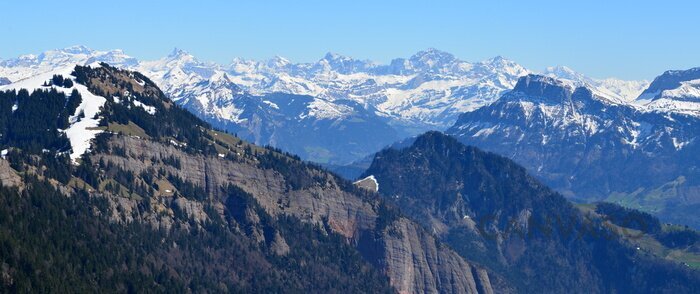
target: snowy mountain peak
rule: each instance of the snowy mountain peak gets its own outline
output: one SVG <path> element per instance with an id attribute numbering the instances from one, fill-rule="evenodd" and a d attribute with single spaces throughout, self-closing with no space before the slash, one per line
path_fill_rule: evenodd
<path id="1" fill-rule="evenodd" d="M 168 56 L 168 58 L 173 59 L 181 58 L 182 57 L 187 56 L 191 56 L 188 52 L 182 49 L 175 47 Z"/>
<path id="2" fill-rule="evenodd" d="M 662 98 L 661 97 L 664 91 L 675 89 L 681 87 L 683 82 L 685 82 L 700 79 L 700 66 L 686 70 L 670 70 L 655 78 L 649 86 L 638 98 L 638 100 L 649 100 Z"/>
<path id="3" fill-rule="evenodd" d="M 215 82 L 231 82 L 230 78 L 228 76 L 225 72 L 216 72 L 215 75 L 214 73 L 210 79 L 210 81 Z"/>
<path id="4" fill-rule="evenodd" d="M 440 50 L 435 48 L 427 48 L 427 49 L 420 51 L 413 55 L 410 59 L 413 60 L 423 60 L 427 59 L 440 60 L 438 59 L 447 60 L 454 60 L 456 59 L 454 55 L 445 51 Z"/>
<path id="5" fill-rule="evenodd" d="M 322 59 L 324 60 L 331 61 L 349 61 L 354 60 L 351 58 L 337 53 L 331 52 L 327 52 Z"/>
<path id="6" fill-rule="evenodd" d="M 135 58 L 125 54 L 120 48 L 113 50 L 98 54 L 92 53 L 88 59 L 83 64 L 91 64 L 97 62 L 104 62 L 111 65 L 122 67 L 129 67 L 138 65 L 139 61 Z"/>
<path id="7" fill-rule="evenodd" d="M 524 71 L 524 68 L 514 61 L 511 60 L 503 56 L 498 55 L 483 62 L 488 64 L 494 67 L 506 68 L 510 68 L 515 67 L 522 68 Z"/>
<path id="8" fill-rule="evenodd" d="M 526 75 L 530 72 L 519 64 L 513 61 L 502 56 L 497 56 L 492 58 L 478 63 L 477 66 L 482 67 L 488 68 L 489 71 L 493 71 L 495 73 L 506 75 L 510 79 L 516 79 L 522 76 Z"/>
<path id="9" fill-rule="evenodd" d="M 593 91 L 596 95 L 604 98 L 604 99 L 617 104 L 627 104 L 633 102 L 648 84 L 648 81 L 627 81 L 613 78 L 601 79 L 596 79 L 588 77 L 566 66 L 561 66 L 547 67 L 542 74 L 551 77 L 555 78 L 565 83 L 574 88 L 579 87 L 586 87 Z"/>
<path id="10" fill-rule="evenodd" d="M 456 57 L 450 53 L 433 48 L 429 48 L 419 52 L 410 57 L 410 61 L 416 68 L 423 69 L 431 69 L 436 68 L 450 64 L 458 61 Z"/>
<path id="11" fill-rule="evenodd" d="M 552 94 L 559 95 L 563 93 L 572 92 L 572 88 L 560 80 L 546 76 L 534 74 L 529 74 L 518 79 L 513 91 L 535 96 L 548 96 Z"/>
<path id="12" fill-rule="evenodd" d="M 60 49 L 55 49 L 46 51 L 37 55 L 30 54 L 21 56 L 17 58 L 5 60 L 0 63 L 0 76 L 8 78 L 12 81 L 16 81 L 34 76 L 39 74 L 68 66 L 91 64 L 97 62 L 105 62 L 112 65 L 122 67 L 128 67 L 138 65 L 138 60 L 125 54 L 120 50 L 102 51 L 94 50 L 85 46 L 78 45 Z"/>
<path id="13" fill-rule="evenodd" d="M 543 73 L 544 74 L 553 77 L 564 79 L 569 79 L 575 81 L 585 80 L 589 78 L 587 78 L 581 74 L 566 66 L 558 65 L 559 66 L 547 67 Z"/>
<path id="14" fill-rule="evenodd" d="M 60 51 L 71 54 L 90 54 L 94 52 L 94 50 L 83 45 L 75 45 L 66 48 L 57 50 L 58 51 Z"/>
<path id="15" fill-rule="evenodd" d="M 274 57 L 267 61 L 267 63 L 266 63 L 268 67 L 278 69 L 283 68 L 291 64 L 291 62 L 287 59 L 283 57 L 279 56 L 274 56 Z M 246 62 L 244 61 L 242 60 L 242 62 Z"/>
<path id="16" fill-rule="evenodd" d="M 103 61 L 109 64 L 139 71 L 149 77 L 174 101 L 182 105 L 198 102 L 193 108 L 202 109 L 204 114 L 218 117 L 222 121 L 239 117 L 233 113 L 244 108 L 230 108 L 235 99 L 245 99 L 238 94 L 246 93 L 256 97 L 274 93 L 281 93 L 312 96 L 318 103 L 308 103 L 308 107 L 328 104 L 336 107 L 338 101 L 353 101 L 375 114 L 395 124 L 397 128 L 412 133 L 432 129 L 443 129 L 453 124 L 461 113 L 472 111 L 495 101 L 506 91 L 513 89 L 519 78 L 531 72 L 512 60 L 500 56 L 474 63 L 460 60 L 450 53 L 431 48 L 418 52 L 407 58 L 393 59 L 391 63 L 383 65 L 330 52 L 317 61 L 308 63 L 295 63 L 278 56 L 266 61 L 247 60 L 238 58 L 225 66 L 200 61 L 186 51 L 176 48 L 166 57 L 151 61 L 138 61 L 117 50 L 105 52 L 95 51 L 87 55 L 61 52 L 69 58 L 59 58 L 60 62 L 50 64 L 39 63 L 37 56 L 0 62 L 0 77 L 5 77 L 12 81 L 50 70 L 70 60 L 75 65 Z M 597 91 L 606 90 L 608 85 L 617 92 L 638 94 L 633 86 L 627 86 L 626 81 L 596 81 L 596 87 L 591 87 Z M 88 52 L 86 48 L 74 48 L 63 51 L 70 52 Z M 287 106 L 278 102 L 281 112 Z M 572 91 L 577 84 L 570 83 Z"/>
<path id="17" fill-rule="evenodd" d="M 226 97 L 226 95 L 232 95 L 232 96 L 245 94 L 245 91 L 230 78 L 228 74 L 222 71 L 216 71 L 206 82 L 209 87 L 214 90 L 226 89 L 228 92 L 219 94 L 220 97 L 215 98 L 222 98 L 226 99 L 232 97 Z"/>

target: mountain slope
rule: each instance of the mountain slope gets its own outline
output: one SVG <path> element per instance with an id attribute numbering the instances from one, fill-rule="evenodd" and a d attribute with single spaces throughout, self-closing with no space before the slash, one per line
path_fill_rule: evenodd
<path id="1" fill-rule="evenodd" d="M 667 112 L 680 113 L 700 117 L 700 68 L 693 68 L 686 70 L 677 70 L 667 71 L 656 78 L 643 93 L 641 93 L 637 99 L 637 103 L 642 104 L 647 110 L 658 112 Z"/>
<path id="2" fill-rule="evenodd" d="M 700 121 L 694 117 L 680 114 L 643 111 L 634 106 L 616 103 L 583 87 L 574 89 L 559 81 L 548 77 L 532 75 L 520 79 L 513 91 L 506 93 L 497 102 L 473 112 L 463 114 L 455 125 L 446 132 L 461 141 L 514 159 L 553 188 L 568 196 L 584 201 L 605 199 L 652 212 L 665 220 L 699 227 L 700 223 L 693 211 L 700 201 L 697 197 L 700 185 L 695 178 L 700 162 L 697 135 L 700 130 Z"/>
<path id="3" fill-rule="evenodd" d="M 595 215 L 581 212 L 562 197 L 528 175 L 524 168 L 503 157 L 463 145 L 453 138 L 436 132 L 430 132 L 418 137 L 412 146 L 402 149 L 388 149 L 378 153 L 365 175 L 372 175 L 378 183 L 380 193 L 453 247 L 464 257 L 481 262 L 507 278 L 518 292 L 531 293 L 543 292 L 596 293 L 649 293 L 666 292 L 691 293 L 700 288 L 700 272 L 687 270 L 684 266 L 663 261 L 636 250 L 599 218 Z"/>
<path id="4" fill-rule="evenodd" d="M 399 135 L 386 121 L 352 100 L 343 100 L 329 101 L 308 96 L 279 93 L 266 94 L 262 96 L 255 96 L 243 91 L 236 85 L 231 82 L 227 75 L 223 74 L 219 80 L 210 80 L 202 82 L 195 88 L 183 91 L 175 102 L 208 121 L 214 126 L 261 145 L 286 146 L 285 151 L 291 152 L 304 158 L 323 163 L 346 163 L 377 150 L 397 139 Z"/>
<path id="5" fill-rule="evenodd" d="M 3 202 L 9 204 L 0 229 L 3 248 L 23 248 L 27 250 L 2 250 L 4 288 L 33 290 L 63 288 L 74 281 L 77 288 L 92 291 L 140 289 L 156 291 L 219 291 L 380 292 L 395 290 L 400 292 L 489 293 L 509 290 L 506 282 L 486 269 L 467 261 L 377 197 L 317 167 L 274 149 L 255 146 L 228 134 L 212 130 L 209 125 L 175 104 L 149 79 L 137 72 L 121 70 L 103 63 L 98 66 L 77 66 L 68 75 L 41 84 L 31 95 L 25 90 L 4 92 L 1 98 L 3 158 L 0 162 L 0 178 L 4 187 L 12 186 L 14 190 L 2 190 Z M 72 121 L 69 116 L 80 104 L 100 99 L 84 95 L 79 103 L 57 90 L 79 86 L 105 101 L 93 118 L 79 115 Z M 76 161 L 68 155 L 81 152 L 61 129 L 88 119 L 98 120 L 98 127 L 85 127 L 82 134 L 96 134 Z M 29 132 L 32 140 L 9 134 L 12 127 L 47 130 L 43 133 Z M 56 278 L 39 281 L 35 270 L 57 274 Z M 51 268 L 44 260 L 52 260 L 59 264 Z M 115 257 L 107 254 L 112 247 L 119 253 Z M 58 230 L 55 226 L 64 226 L 72 230 Z M 38 247 L 47 242 L 52 243 L 42 250 Z M 28 101 L 35 103 L 32 107 L 24 107 Z M 100 234 L 109 227 L 111 234 Z"/>

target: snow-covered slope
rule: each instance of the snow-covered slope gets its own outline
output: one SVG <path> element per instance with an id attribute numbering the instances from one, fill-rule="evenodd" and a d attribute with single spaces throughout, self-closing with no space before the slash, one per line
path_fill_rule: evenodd
<path id="1" fill-rule="evenodd" d="M 47 89 L 52 88 L 69 96 L 73 90 L 77 90 L 80 94 L 82 98 L 81 102 L 74 112 L 69 118 L 69 127 L 61 131 L 65 133 L 71 144 L 70 158 L 75 162 L 79 157 L 89 150 L 90 146 L 90 141 L 102 131 L 96 128 L 99 124 L 101 107 L 105 104 L 106 100 L 104 97 L 98 96 L 92 93 L 83 85 L 77 83 L 74 76 L 71 76 L 74 66 L 65 66 L 60 68 L 29 77 L 8 85 L 0 86 L 0 91 L 11 90 L 27 89 L 30 93 L 37 89 Z M 53 75 L 60 75 L 64 77 L 73 80 L 73 86 L 69 88 L 54 85 L 48 86 L 43 85 L 48 81 L 50 81 Z"/>
<path id="2" fill-rule="evenodd" d="M 644 92 L 640 94 L 636 101 L 637 104 L 641 105 L 648 110 L 658 112 L 669 112 L 680 113 L 700 117 L 700 67 L 686 70 L 675 70 L 667 71 L 655 79 Z"/>

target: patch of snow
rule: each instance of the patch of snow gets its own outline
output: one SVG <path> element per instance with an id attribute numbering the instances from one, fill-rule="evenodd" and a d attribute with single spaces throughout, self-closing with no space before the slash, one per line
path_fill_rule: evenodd
<path id="1" fill-rule="evenodd" d="M 97 61 L 93 62 L 89 64 L 86 65 L 94 69 L 99 68 L 102 66 L 101 63 L 102 62 Z"/>
<path id="2" fill-rule="evenodd" d="M 172 139 L 170 139 L 169 142 L 173 145 L 177 147 L 186 147 L 187 145 L 187 143 L 180 143 Z"/>
<path id="3" fill-rule="evenodd" d="M 672 141 L 674 146 L 676 150 L 680 150 L 690 143 L 691 142 L 686 141 L 682 141 L 675 137 L 672 137 Z"/>
<path id="4" fill-rule="evenodd" d="M 69 126 L 65 131 L 66 135 L 71 143 L 72 149 L 70 156 L 71 160 L 76 163 L 78 158 L 90 149 L 90 142 L 98 134 L 103 131 L 94 129 L 99 125 L 99 114 L 106 101 L 104 97 L 95 95 L 89 92 L 85 86 L 76 83 L 75 86 L 81 94 L 82 98 L 81 104 L 77 107 L 75 113 L 69 119 L 69 121 L 76 121 Z M 81 112 L 84 117 L 78 121 Z"/>
<path id="5" fill-rule="evenodd" d="M 371 175 L 367 177 L 359 180 L 353 183 L 355 183 L 356 184 L 363 181 L 368 180 L 370 180 L 374 182 L 376 189 L 374 192 L 378 192 L 379 188 L 379 184 L 374 175 Z"/>
<path id="6" fill-rule="evenodd" d="M 483 128 L 475 133 L 473 136 L 474 137 L 481 137 L 479 136 L 487 137 L 495 132 L 497 126 L 490 126 L 492 127 Z"/>
<path id="7" fill-rule="evenodd" d="M 272 101 L 263 100 L 263 104 L 264 103 L 275 109 L 279 109 L 279 107 L 276 103 L 270 102 Z"/>
<path id="8" fill-rule="evenodd" d="M 152 115 L 153 115 L 156 113 L 156 109 L 154 106 L 150 106 L 143 103 L 139 101 L 134 99 L 133 102 L 135 106 L 143 108 L 146 112 Z"/>
<path id="9" fill-rule="evenodd" d="M 318 119 L 333 119 L 343 117 L 349 114 L 351 114 L 353 110 L 350 106 L 335 104 L 329 102 L 321 99 L 315 99 L 308 105 L 308 116 L 317 118 Z M 303 116 L 299 118 L 304 118 Z"/>

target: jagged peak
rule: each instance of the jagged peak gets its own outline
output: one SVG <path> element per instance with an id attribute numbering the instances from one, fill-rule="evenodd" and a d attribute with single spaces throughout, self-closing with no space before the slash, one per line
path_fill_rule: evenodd
<path id="1" fill-rule="evenodd" d="M 168 58 L 179 58 L 185 56 L 193 56 L 190 54 L 186 51 L 182 49 L 175 47 L 168 56 Z"/>
<path id="2" fill-rule="evenodd" d="M 515 64 L 515 62 L 501 55 L 498 55 L 494 57 L 486 60 L 485 63 L 492 64 Z"/>
<path id="3" fill-rule="evenodd" d="M 275 56 L 267 61 L 267 66 L 270 67 L 277 68 L 286 66 L 291 64 L 291 63 L 288 59 L 278 55 Z"/>
<path id="4" fill-rule="evenodd" d="M 60 49 L 56 50 L 59 51 L 72 54 L 89 54 L 94 52 L 94 50 L 86 46 L 82 45 L 75 45 Z"/>
<path id="5" fill-rule="evenodd" d="M 430 60 L 439 59 L 445 59 L 448 61 L 456 60 L 456 57 L 452 54 L 445 51 L 440 50 L 431 47 L 420 51 L 409 58 L 412 60 L 421 60 L 432 59 Z"/>
<path id="6" fill-rule="evenodd" d="M 225 81 L 230 82 L 232 82 L 231 81 L 226 72 L 221 71 L 217 71 L 211 76 L 209 80 L 213 82 Z"/>
<path id="7" fill-rule="evenodd" d="M 570 67 L 562 65 L 557 65 L 555 66 L 550 66 L 545 68 L 545 73 L 560 73 L 573 74 L 577 74 L 577 72 L 570 68 Z"/>
<path id="8" fill-rule="evenodd" d="M 574 70 L 569 67 L 561 65 L 556 65 L 558 66 L 547 67 L 543 73 L 543 75 L 549 76 L 557 79 L 564 80 L 573 87 L 578 86 L 590 86 L 594 83 L 593 80 Z"/>
<path id="9" fill-rule="evenodd" d="M 331 61 L 334 60 L 352 60 L 353 58 L 347 56 L 332 52 L 327 52 L 322 59 L 325 60 Z"/>

